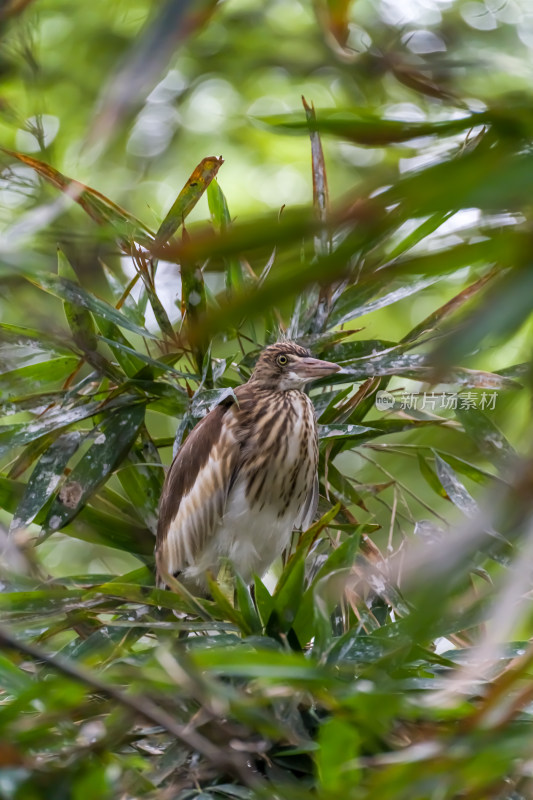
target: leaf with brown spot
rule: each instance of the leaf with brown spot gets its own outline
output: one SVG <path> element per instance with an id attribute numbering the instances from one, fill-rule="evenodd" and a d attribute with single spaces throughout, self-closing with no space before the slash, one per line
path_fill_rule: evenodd
<path id="1" fill-rule="evenodd" d="M 156 246 L 160 246 L 166 243 L 178 229 L 186 217 L 194 207 L 218 172 L 219 168 L 223 163 L 223 157 L 205 157 L 196 167 L 181 191 L 158 229 L 155 242 Z"/>

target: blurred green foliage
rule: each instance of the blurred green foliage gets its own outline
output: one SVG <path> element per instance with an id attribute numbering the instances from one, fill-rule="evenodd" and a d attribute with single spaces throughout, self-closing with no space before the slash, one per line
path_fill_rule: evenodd
<path id="1" fill-rule="evenodd" d="M 531 797 L 532 627 L 530 620 L 533 474 L 530 441 L 532 292 L 530 198 L 533 174 L 531 98 L 533 19 L 527 0 L 226 0 L 72 4 L 61 0 L 8 0 L 0 9 L 2 39 L 0 111 L 1 426 L 0 797 L 6 800 L 104 798 L 332 798 L 396 800 L 520 799 Z M 198 420 L 249 375 L 259 350 L 283 332 L 344 369 L 310 390 L 320 424 L 320 518 L 252 588 L 236 576 L 234 606 L 214 583 L 209 601 L 153 586 L 153 545 L 164 466 Z"/>

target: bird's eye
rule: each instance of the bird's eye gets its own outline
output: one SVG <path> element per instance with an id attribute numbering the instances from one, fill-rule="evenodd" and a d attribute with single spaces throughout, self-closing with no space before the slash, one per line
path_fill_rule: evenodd
<path id="1" fill-rule="evenodd" d="M 281 354 L 277 356 L 277 361 L 278 365 L 283 366 L 284 366 L 288 363 L 288 359 L 286 355 Z"/>

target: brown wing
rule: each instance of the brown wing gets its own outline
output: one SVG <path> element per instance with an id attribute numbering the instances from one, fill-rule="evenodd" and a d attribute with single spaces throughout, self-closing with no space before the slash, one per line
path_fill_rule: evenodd
<path id="1" fill-rule="evenodd" d="M 193 430 L 177 454 L 168 472 L 161 496 L 156 547 L 156 563 L 160 582 L 165 584 L 165 575 L 175 575 L 188 566 L 195 563 L 223 515 L 229 490 L 240 460 L 240 446 L 234 435 L 232 422 L 235 407 L 231 405 L 220 405 L 211 411 Z"/>
<path id="2" fill-rule="evenodd" d="M 295 529 L 305 531 L 311 526 L 315 519 L 319 500 L 319 486 L 318 475 L 315 475 L 313 481 L 311 489 L 309 492 L 294 524 Z"/>

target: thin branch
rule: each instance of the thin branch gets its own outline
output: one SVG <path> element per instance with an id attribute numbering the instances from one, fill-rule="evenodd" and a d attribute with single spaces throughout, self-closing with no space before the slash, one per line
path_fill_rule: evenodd
<path id="1" fill-rule="evenodd" d="M 228 750 L 221 750 L 200 734 L 190 728 L 177 722 L 171 715 L 145 697 L 126 694 L 120 689 L 104 681 L 62 657 L 50 655 L 36 646 L 21 641 L 3 626 L 0 626 L 0 645 L 19 652 L 33 659 L 42 661 L 70 678 L 95 690 L 111 699 L 121 706 L 134 712 L 149 722 L 163 728 L 188 748 L 199 753 L 215 767 L 231 774 L 245 785 L 256 790 L 264 784 L 243 757 Z"/>

